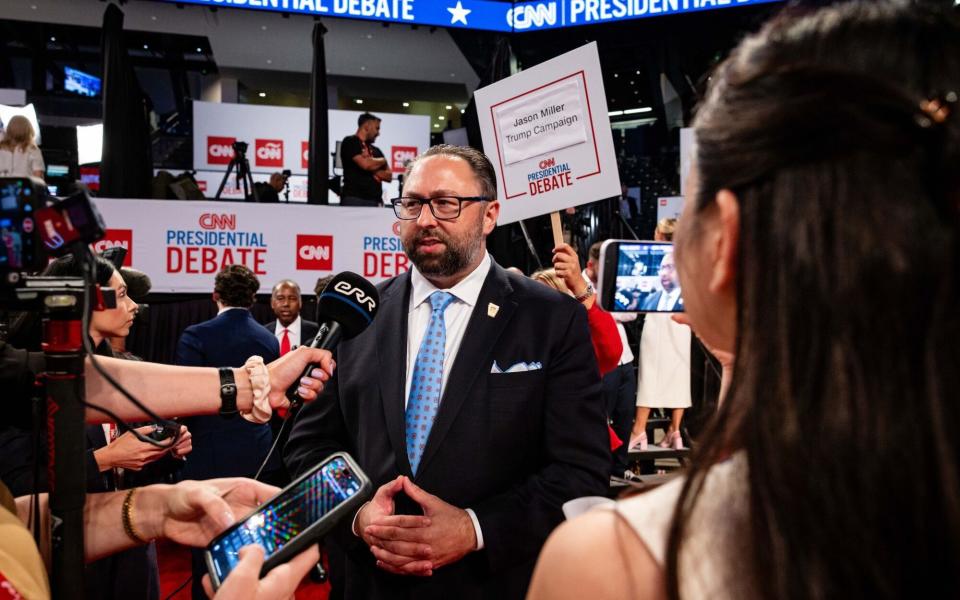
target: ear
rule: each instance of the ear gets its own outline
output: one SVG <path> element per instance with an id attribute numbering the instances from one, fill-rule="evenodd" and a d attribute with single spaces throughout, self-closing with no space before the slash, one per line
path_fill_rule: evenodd
<path id="1" fill-rule="evenodd" d="M 484 235 L 489 235 L 496 226 L 499 213 L 500 206 L 499 202 L 495 200 L 488 203 L 483 216 L 483 231 Z"/>
<path id="2" fill-rule="evenodd" d="M 715 204 L 717 208 L 719 225 L 715 230 L 715 237 L 713 241 L 712 256 L 713 269 L 709 284 L 709 291 L 716 293 L 731 293 L 735 282 L 738 256 L 740 225 L 739 202 L 733 191 L 725 189 L 717 193 Z"/>
<path id="3" fill-rule="evenodd" d="M 213 292 L 212 297 L 212 299 L 215 303 L 219 303 L 220 299 L 219 293 L 217 292 Z"/>

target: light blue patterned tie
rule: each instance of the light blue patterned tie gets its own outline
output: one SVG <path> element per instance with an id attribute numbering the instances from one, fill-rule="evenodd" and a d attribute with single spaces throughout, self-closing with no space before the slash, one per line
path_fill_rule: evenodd
<path id="1" fill-rule="evenodd" d="M 415 361 L 405 418 L 406 424 L 406 441 L 407 453 L 413 473 L 416 474 L 429 434 L 438 410 L 441 393 L 446 336 L 444 310 L 456 298 L 448 292 L 436 291 L 429 298 L 432 308 L 430 320 Z"/>

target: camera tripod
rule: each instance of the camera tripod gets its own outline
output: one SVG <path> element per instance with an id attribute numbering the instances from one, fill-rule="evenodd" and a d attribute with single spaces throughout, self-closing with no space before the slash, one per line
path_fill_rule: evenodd
<path id="1" fill-rule="evenodd" d="M 243 198 L 245 200 L 252 194 L 254 202 L 259 202 L 258 194 L 253 182 L 249 164 L 246 154 L 248 146 L 246 142 L 237 141 L 232 144 L 233 152 L 233 156 L 222 179 L 215 196 L 214 200 L 220 200 L 225 186 L 232 172 L 236 169 L 236 179 L 238 189 L 242 186 Z"/>

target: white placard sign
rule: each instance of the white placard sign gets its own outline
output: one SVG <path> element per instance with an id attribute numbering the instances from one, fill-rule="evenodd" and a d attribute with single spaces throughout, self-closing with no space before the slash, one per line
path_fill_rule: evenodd
<path id="1" fill-rule="evenodd" d="M 591 43 L 479 90 L 475 94 L 484 149 L 495 166 L 501 209 L 499 223 L 504 224 L 619 195 L 620 184 L 596 43 Z"/>
<path id="2" fill-rule="evenodd" d="M 211 293 L 215 274 L 226 264 L 243 264 L 255 272 L 261 283 L 261 292 L 267 292 L 281 278 L 295 279 L 306 294 L 313 289 L 319 277 L 349 270 L 376 282 L 406 272 L 409 264 L 399 237 L 398 223 L 391 209 L 305 205 L 287 205 L 200 201 L 146 200 L 97 198 L 93 200 L 108 226 L 106 237 L 93 245 L 98 252 L 115 245 L 129 249 L 125 265 L 142 270 L 151 277 L 153 293 Z"/>
<path id="3" fill-rule="evenodd" d="M 233 157 L 232 143 L 242 141 L 248 144 L 246 156 L 253 174 L 268 174 L 288 169 L 295 175 L 306 176 L 309 156 L 309 109 L 303 108 L 247 104 L 217 103 L 193 101 L 193 120 L 194 170 L 224 173 Z M 396 197 L 398 190 L 396 175 L 403 172 L 407 162 L 428 148 L 430 141 L 430 117 L 421 115 L 409 115 L 390 113 L 375 113 L 382 119 L 380 136 L 374 143 L 383 153 L 395 175 L 394 181 L 383 186 L 385 200 Z M 324 158 L 328 161 L 338 142 L 357 131 L 357 118 L 364 111 L 328 110 L 328 143 Z M 334 192 L 330 192 L 330 202 L 337 202 Z M 211 198 L 216 191 L 215 187 L 208 194 Z"/>

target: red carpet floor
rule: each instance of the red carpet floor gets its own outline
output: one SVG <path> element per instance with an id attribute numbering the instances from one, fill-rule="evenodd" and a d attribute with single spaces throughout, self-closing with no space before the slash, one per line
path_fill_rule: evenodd
<path id="1" fill-rule="evenodd" d="M 174 596 L 170 597 L 171 593 L 183 584 L 191 575 L 191 562 L 189 549 L 180 545 L 169 542 L 158 542 L 158 556 L 161 584 L 161 590 L 160 599 L 165 600 L 191 600 L 191 584 L 187 584 Z M 329 593 L 329 583 L 317 584 L 307 579 L 296 592 L 296 600 L 327 600 Z"/>

